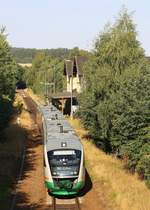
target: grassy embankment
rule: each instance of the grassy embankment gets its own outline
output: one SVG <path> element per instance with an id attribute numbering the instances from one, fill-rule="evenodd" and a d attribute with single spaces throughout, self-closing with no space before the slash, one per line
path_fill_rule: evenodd
<path id="1" fill-rule="evenodd" d="M 8 127 L 4 130 L 3 138 L 4 138 L 2 142 L 0 144 L 0 166 L 1 164 L 0 171 L 0 209 L 1 209 L 5 210 L 10 208 L 11 199 L 13 190 L 13 183 L 15 182 L 17 174 L 19 170 L 21 161 L 25 138 L 26 138 L 26 133 L 24 129 L 18 124 L 24 117 L 25 119 L 26 112 L 22 110 L 22 113 L 17 112 L 12 118 L 10 122 Z M 14 106 L 16 110 L 19 108 L 22 103 L 21 97 L 17 96 L 15 102 Z M 21 118 L 20 119 L 20 120 L 17 119 Z"/>
<path id="2" fill-rule="evenodd" d="M 132 175 L 125 171 L 123 162 L 110 155 L 106 154 L 95 146 L 90 139 L 87 139 L 88 133 L 83 127 L 80 121 L 76 119 L 69 120 L 72 126 L 76 131 L 77 135 L 80 136 L 82 142 L 84 147 L 86 160 L 86 167 L 89 173 L 96 191 L 98 195 L 96 195 L 101 203 L 105 203 L 106 209 L 117 210 L 150 210 L 150 191 L 145 185 L 143 181 L 139 180 L 136 175 Z"/>

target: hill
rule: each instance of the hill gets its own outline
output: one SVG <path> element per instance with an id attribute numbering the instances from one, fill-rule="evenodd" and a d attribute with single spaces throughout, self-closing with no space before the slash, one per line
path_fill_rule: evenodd
<path id="1" fill-rule="evenodd" d="M 49 49 L 40 49 L 24 48 L 16 48 L 12 47 L 11 50 L 11 52 L 17 63 L 32 63 L 33 58 L 34 58 L 37 53 L 42 53 L 42 52 L 54 58 L 56 57 L 59 58 L 63 59 L 69 55 L 69 52 L 70 50 L 66 48 Z"/>

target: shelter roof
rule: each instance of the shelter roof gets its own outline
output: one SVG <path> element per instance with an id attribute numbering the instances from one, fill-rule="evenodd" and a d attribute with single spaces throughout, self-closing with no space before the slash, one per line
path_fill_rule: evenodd
<path id="1" fill-rule="evenodd" d="M 58 99 L 64 98 L 68 99 L 66 98 L 71 98 L 71 92 L 59 92 L 61 93 L 57 93 L 52 95 L 52 99 Z M 73 92 L 72 98 L 73 96 L 75 98 L 76 97 L 76 93 Z"/>

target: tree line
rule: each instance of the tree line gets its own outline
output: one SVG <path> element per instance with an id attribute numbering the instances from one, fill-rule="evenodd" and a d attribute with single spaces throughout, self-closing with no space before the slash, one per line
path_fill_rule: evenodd
<path id="1" fill-rule="evenodd" d="M 78 51 L 87 52 L 83 50 L 81 50 L 80 51 L 78 47 L 74 47 L 73 49 L 64 48 L 50 49 L 40 49 L 24 48 L 18 48 L 12 47 L 11 50 L 11 52 L 13 56 L 17 63 L 32 63 L 33 59 L 35 58 L 37 54 L 42 54 L 42 53 L 54 59 L 60 59 L 62 60 L 69 57 L 72 52 L 73 51 L 78 53 Z"/>
<path id="2" fill-rule="evenodd" d="M 15 87 L 17 79 L 17 78 L 19 75 L 20 69 L 13 58 L 13 56 L 12 56 L 9 44 L 7 41 L 7 37 L 5 33 L 5 29 L 6 28 L 2 27 L 0 29 L 0 132 L 2 131 L 4 127 L 6 127 L 9 121 L 10 117 L 13 112 L 13 103 L 15 96 Z"/>
<path id="3" fill-rule="evenodd" d="M 62 58 L 62 59 L 69 54 L 69 49 L 65 48 L 51 49 L 40 49 L 24 48 L 18 48 L 12 47 L 11 50 L 11 52 L 15 59 L 17 63 L 32 63 L 32 60 L 35 58 L 36 54 L 41 53 L 43 53 L 54 58 Z"/>
<path id="4" fill-rule="evenodd" d="M 56 92 L 62 91 L 63 87 L 63 75 L 62 77 L 63 62 L 61 59 L 57 58 L 53 58 L 49 56 L 48 56 L 44 53 L 37 53 L 35 57 L 32 62 L 32 67 L 27 69 L 26 69 L 24 78 L 25 77 L 27 84 L 28 87 L 32 88 L 34 92 L 40 95 L 50 95 Z"/>
<path id="5" fill-rule="evenodd" d="M 119 15 L 114 24 L 107 24 L 102 32 L 100 33 L 95 42 L 95 46 L 89 60 L 84 67 L 84 70 L 86 86 L 85 90 L 79 95 L 79 103 L 80 107 L 77 114 L 81 119 L 84 125 L 89 131 L 96 145 L 108 153 L 113 153 L 125 160 L 126 166 L 131 172 L 137 172 L 142 179 L 145 179 L 146 184 L 150 187 L 150 62 L 146 59 L 145 54 L 137 38 L 137 34 L 135 24 L 133 23 L 132 16 L 125 8 Z"/>

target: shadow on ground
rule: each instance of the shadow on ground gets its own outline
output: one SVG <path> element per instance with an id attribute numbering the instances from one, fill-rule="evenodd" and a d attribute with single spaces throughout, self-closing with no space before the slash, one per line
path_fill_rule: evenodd
<path id="1" fill-rule="evenodd" d="M 43 201 L 41 200 L 40 199 L 38 203 L 31 203 L 27 195 L 28 194 L 23 193 L 19 193 L 19 195 L 17 195 L 17 199 L 19 202 L 18 201 L 16 208 L 15 206 L 14 210 L 49 210 L 49 207 L 46 207 Z"/>

